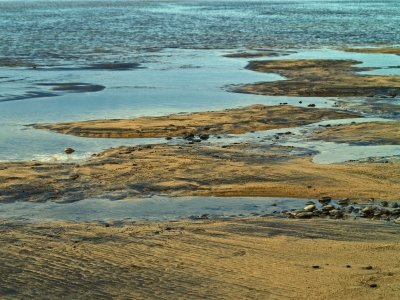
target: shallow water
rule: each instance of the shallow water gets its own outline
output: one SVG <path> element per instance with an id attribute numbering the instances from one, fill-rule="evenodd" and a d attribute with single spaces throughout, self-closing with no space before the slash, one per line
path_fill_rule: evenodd
<path id="1" fill-rule="evenodd" d="M 158 196 L 158 197 L 129 200 L 110 201 L 103 199 L 89 199 L 71 203 L 65 203 L 47 202 L 43 203 L 17 202 L 5 204 L 0 204 L 0 219 L 7 219 L 33 221 L 59 220 L 82 221 L 111 220 L 174 220 L 192 217 L 196 218 L 206 214 L 214 218 L 221 218 L 233 216 L 249 216 L 256 215 L 271 214 L 275 211 L 303 208 L 307 200 L 303 199 L 281 198 L 253 197 L 231 197 L 227 198 L 213 197 L 187 197 L 171 198 Z"/>
<path id="2" fill-rule="evenodd" d="M 333 107 L 335 98 L 278 97 L 231 93 L 225 91 L 224 87 L 233 84 L 239 84 L 273 80 L 285 80 L 281 76 L 274 74 L 267 74 L 255 72 L 244 69 L 249 59 L 235 59 L 222 57 L 230 51 L 166 49 L 157 53 L 157 62 L 142 63 L 141 68 L 123 71 L 113 70 L 78 70 L 58 69 L 45 71 L 31 68 L 0 68 L 0 77 L 9 77 L 8 82 L 2 82 L 0 86 L 0 102 L 0 118 L 0 160 L 19 160 L 34 159 L 48 161 L 82 159 L 109 147 L 166 142 L 162 139 L 91 139 L 62 135 L 41 130 L 34 130 L 24 125 L 35 123 L 111 118 L 129 118 L 147 115 L 162 115 L 172 113 L 215 110 L 255 104 L 276 105 L 283 102 L 293 105 L 306 106 L 313 103 L 320 107 Z M 298 50 L 284 59 L 315 58 L 355 59 L 363 62 L 363 66 L 385 67 L 400 65 L 400 56 L 371 54 L 347 53 L 334 50 L 323 49 L 321 50 Z M 74 93 L 50 91 L 48 86 L 37 85 L 45 82 L 61 83 L 76 82 L 87 82 L 98 85 L 105 85 L 105 89 L 98 92 Z M 57 97 L 28 98 L 16 101 L 9 101 L 12 97 L 24 95 L 30 90 L 59 93 Z M 63 155 L 64 147 L 72 147 L 77 150 L 72 157 Z"/>

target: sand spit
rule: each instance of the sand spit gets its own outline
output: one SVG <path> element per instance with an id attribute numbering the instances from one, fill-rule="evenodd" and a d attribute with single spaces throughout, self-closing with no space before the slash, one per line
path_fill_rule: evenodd
<path id="1" fill-rule="evenodd" d="M 361 75 L 355 72 L 361 71 L 372 70 L 372 68 L 364 68 L 353 66 L 362 62 L 351 60 L 273 60 L 271 61 L 253 61 L 248 64 L 247 68 L 255 71 L 270 73 L 276 73 L 289 78 L 286 80 L 249 84 L 231 87 L 232 91 L 237 92 L 279 96 L 284 95 L 292 96 L 329 97 L 373 96 L 382 95 L 395 96 L 400 94 L 400 76 Z"/>
<path id="2" fill-rule="evenodd" d="M 314 138 L 327 141 L 354 144 L 367 144 L 396 145 L 400 145 L 400 121 L 394 121 L 392 122 L 373 122 L 341 125 L 337 125 L 330 127 L 324 127 L 326 128 L 314 132 Z"/>
<path id="3" fill-rule="evenodd" d="M 36 224 L 0 222 L 0 295 L 1 299 L 30 298 L 50 299 L 59 298 L 100 299 L 122 298 L 139 299 L 352 299 L 397 299 L 400 292 L 400 269 L 397 263 L 400 259 L 400 240 L 397 226 L 385 225 L 381 223 L 325 220 L 296 220 L 259 217 L 250 219 L 214 220 L 203 220 L 194 222 L 142 223 L 123 222 L 99 223 L 40 223 Z"/>
<path id="4" fill-rule="evenodd" d="M 243 51 L 234 53 L 230 53 L 223 56 L 225 57 L 230 58 L 244 58 L 265 57 L 274 57 L 287 56 L 296 53 L 295 51 L 275 50 L 258 50 L 254 51 Z"/>
<path id="5" fill-rule="evenodd" d="M 37 129 L 47 129 L 61 133 L 84 137 L 121 138 L 138 138 L 171 137 L 184 136 L 190 134 L 202 135 L 230 133 L 237 134 L 256 131 L 290 127 L 299 126 L 313 123 L 324 120 L 337 119 L 356 118 L 361 116 L 358 114 L 341 110 L 301 107 L 285 105 L 275 106 L 254 105 L 248 107 L 229 109 L 221 111 L 198 112 L 187 114 L 178 114 L 156 117 L 144 117 L 133 119 L 123 119 L 101 120 L 48 124 L 36 124 L 32 126 Z"/>
<path id="6" fill-rule="evenodd" d="M 395 54 L 400 55 L 400 48 L 343 48 L 345 49 L 340 49 L 347 52 L 350 52 L 365 53 L 382 54 Z"/>
<path id="7" fill-rule="evenodd" d="M 322 165 L 311 162 L 311 150 L 291 147 L 260 145 L 255 144 L 211 145 L 194 143 L 194 144 L 170 145 L 166 144 L 131 147 L 122 147 L 107 150 L 81 163 L 65 164 L 26 162 L 0 163 L 0 201 L 39 201 L 54 200 L 73 201 L 93 197 L 105 197 L 111 199 L 120 199 L 157 194 L 179 196 L 201 195 L 206 196 L 259 196 L 309 198 L 316 198 L 327 195 L 337 198 L 348 197 L 354 199 L 366 200 L 372 197 L 378 199 L 397 200 L 400 193 L 400 161 L 385 163 L 357 163 Z"/>

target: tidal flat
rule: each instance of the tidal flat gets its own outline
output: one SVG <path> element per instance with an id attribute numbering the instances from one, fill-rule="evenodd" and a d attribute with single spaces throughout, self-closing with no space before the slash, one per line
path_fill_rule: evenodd
<path id="1" fill-rule="evenodd" d="M 334 299 L 397 299 L 399 294 L 400 164 L 399 108 L 400 104 L 400 50 L 391 43 L 398 37 L 397 2 L 389 0 L 368 4 L 361 10 L 357 3 L 336 4 L 302 0 L 297 2 L 259 1 L 214 1 L 182 2 L 166 1 L 92 2 L 0 1 L 0 253 L 0 298 L 9 299 Z M 377 15 L 385 17 L 385 21 L 360 27 Z M 344 34 L 337 19 L 344 20 L 350 33 Z M 385 46 L 371 45 L 371 40 L 388 41 Z"/>

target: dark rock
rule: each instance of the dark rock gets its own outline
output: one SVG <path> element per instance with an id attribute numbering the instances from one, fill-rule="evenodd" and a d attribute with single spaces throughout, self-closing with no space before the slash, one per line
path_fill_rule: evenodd
<path id="1" fill-rule="evenodd" d="M 341 205 L 345 206 L 349 204 L 349 198 L 344 198 L 339 200 L 336 202 L 340 205 Z"/>
<path id="2" fill-rule="evenodd" d="M 377 283 L 371 282 L 373 283 L 369 283 L 369 287 L 373 288 L 377 288 L 378 287 Z"/>
<path id="3" fill-rule="evenodd" d="M 375 210 L 376 209 L 372 206 L 368 206 L 364 208 L 361 211 L 363 215 L 364 216 L 369 217 L 367 216 L 372 216 L 374 214 Z"/>
<path id="4" fill-rule="evenodd" d="M 71 154 L 76 151 L 72 148 L 68 147 L 64 149 L 64 152 L 67 154 Z"/>
<path id="5" fill-rule="evenodd" d="M 322 207 L 322 211 L 328 212 L 335 209 L 336 208 L 332 205 L 326 205 Z"/>
<path id="6" fill-rule="evenodd" d="M 392 208 L 398 208 L 399 206 L 397 202 L 393 202 L 395 203 L 391 203 L 390 206 Z"/>
<path id="7" fill-rule="evenodd" d="M 388 201 L 382 201 L 381 204 L 383 207 L 388 207 L 388 203 L 389 205 Z"/>
<path id="8" fill-rule="evenodd" d="M 302 211 L 300 212 L 298 212 L 294 214 L 295 218 L 306 219 L 310 218 L 314 215 L 313 214 L 312 212 Z"/>
<path id="9" fill-rule="evenodd" d="M 309 104 L 308 107 L 316 107 L 316 105 L 314 104 Z"/>
<path id="10" fill-rule="evenodd" d="M 192 133 L 186 133 L 183 137 L 183 139 L 187 140 L 191 140 L 194 139 L 195 135 Z"/>
<path id="11" fill-rule="evenodd" d="M 320 266 L 318 265 L 313 265 L 312 268 L 315 269 L 320 269 Z"/>
<path id="12" fill-rule="evenodd" d="M 329 196 L 323 196 L 325 197 L 321 197 L 318 201 L 323 204 L 327 204 L 333 199 Z"/>
<path id="13" fill-rule="evenodd" d="M 201 140 L 208 140 L 209 139 L 209 135 L 207 134 L 200 134 L 199 137 Z"/>

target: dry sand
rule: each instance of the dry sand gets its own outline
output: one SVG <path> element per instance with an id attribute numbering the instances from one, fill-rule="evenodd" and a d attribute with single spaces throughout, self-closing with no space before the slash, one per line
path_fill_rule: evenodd
<path id="1" fill-rule="evenodd" d="M 247 69 L 261 72 L 274 73 L 287 77 L 287 80 L 268 82 L 263 82 L 232 87 L 232 91 L 246 93 L 281 96 L 279 95 L 300 96 L 340 97 L 385 95 L 394 96 L 400 94 L 400 76 L 364 75 L 355 73 L 359 71 L 373 70 L 373 68 L 364 68 L 353 66 L 362 62 L 350 60 L 273 60 L 271 61 L 253 61 L 248 64 Z"/>
<path id="2" fill-rule="evenodd" d="M 155 117 L 144 117 L 133 119 L 94 120 L 89 121 L 49 124 L 36 124 L 32 127 L 39 129 L 47 129 L 61 133 L 85 137 L 120 138 L 131 138 L 172 137 L 183 136 L 190 133 L 195 134 L 216 134 L 231 133 L 238 134 L 247 132 L 299 126 L 313 123 L 324 120 L 350 118 L 356 118 L 361 116 L 358 114 L 341 110 L 300 107 L 286 105 L 274 106 L 255 105 L 246 107 L 219 111 L 199 112 L 187 114 L 177 114 Z"/>
<path id="3" fill-rule="evenodd" d="M 257 218 L 222 221 L 175 222 L 155 224 L 116 223 L 112 224 L 76 223 L 49 223 L 35 224 L 0 222 L 0 298 L 5 299 L 260 299 L 397 299 L 400 292 L 400 244 L 399 227 L 368 222 L 321 220 L 299 220 L 268 218 Z"/>

